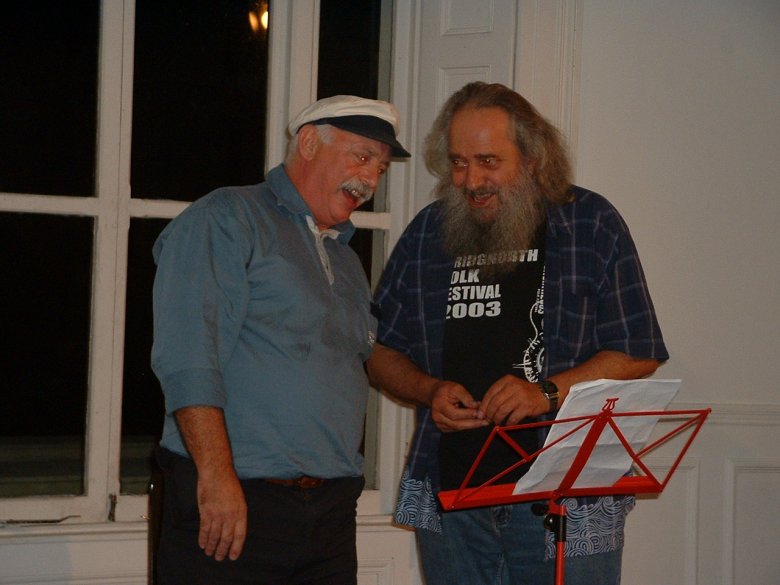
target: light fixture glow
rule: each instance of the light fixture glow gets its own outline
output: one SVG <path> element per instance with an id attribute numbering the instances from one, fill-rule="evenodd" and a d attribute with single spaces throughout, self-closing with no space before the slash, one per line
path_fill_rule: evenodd
<path id="1" fill-rule="evenodd" d="M 254 6 L 248 13 L 248 18 L 251 29 L 253 33 L 258 33 L 261 29 L 267 32 L 269 20 L 268 1 L 261 1 L 254 4 Z"/>

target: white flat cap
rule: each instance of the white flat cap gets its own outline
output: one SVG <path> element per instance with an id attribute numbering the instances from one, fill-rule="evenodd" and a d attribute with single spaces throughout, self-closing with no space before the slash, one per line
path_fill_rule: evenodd
<path id="1" fill-rule="evenodd" d="M 379 141 L 390 146 L 394 157 L 408 157 L 412 155 L 396 140 L 399 129 L 399 115 L 394 105 L 388 102 L 347 95 L 338 95 L 319 100 L 308 106 L 291 121 L 288 127 L 291 136 L 295 136 L 300 128 L 306 124 L 328 124 L 349 132 Z"/>

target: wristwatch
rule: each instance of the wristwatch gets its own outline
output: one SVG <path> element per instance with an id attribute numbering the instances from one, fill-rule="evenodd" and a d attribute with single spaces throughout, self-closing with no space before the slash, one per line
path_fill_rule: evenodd
<path id="1" fill-rule="evenodd" d="M 559 391 L 556 385 L 552 382 L 548 380 L 543 380 L 539 382 L 539 386 L 542 393 L 550 402 L 550 412 L 554 411 L 558 409 L 559 397 Z"/>

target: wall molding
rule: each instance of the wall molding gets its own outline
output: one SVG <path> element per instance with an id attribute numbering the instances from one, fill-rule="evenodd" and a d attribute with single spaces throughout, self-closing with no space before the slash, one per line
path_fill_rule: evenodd
<path id="1" fill-rule="evenodd" d="M 5 578 L 0 576 L 0 585 L 147 585 L 148 579 L 145 570 L 141 572 L 134 571 L 118 576 L 114 573 L 108 574 L 83 575 L 60 574 L 56 574 L 45 576 L 27 577 L 21 576 Z"/>
<path id="2" fill-rule="evenodd" d="M 576 152 L 579 124 L 580 50 L 581 38 L 582 0 L 522 0 L 519 4 L 516 44 L 515 50 L 517 55 L 514 74 L 514 89 L 525 97 L 566 136 L 572 155 Z"/>
<path id="3" fill-rule="evenodd" d="M 371 583 L 377 585 L 392 585 L 394 582 L 394 559 L 390 558 L 373 558 L 371 559 L 360 559 L 358 571 L 358 580 L 361 585 Z"/>
<path id="4" fill-rule="evenodd" d="M 676 483 L 683 482 L 683 500 L 678 503 L 678 509 L 682 510 L 681 521 L 675 528 L 676 532 L 681 530 L 685 537 L 685 542 L 683 552 L 683 568 L 686 583 L 697 583 L 697 567 L 699 543 L 698 532 L 700 521 L 700 507 L 698 503 L 701 487 L 701 476 L 702 458 L 687 456 L 678 467 L 671 481 Z M 650 470 L 662 477 L 676 461 L 674 457 L 649 457 L 647 463 Z M 637 496 L 641 506 L 642 499 L 655 499 L 661 496 L 660 493 L 646 496 Z"/>
<path id="5" fill-rule="evenodd" d="M 704 409 L 709 408 L 713 409 L 706 421 L 706 425 L 714 424 L 736 426 L 780 426 L 780 404 L 727 403 L 682 403 L 674 402 L 670 405 L 669 410 Z"/>
<path id="6" fill-rule="evenodd" d="M 724 511 L 723 538 L 722 543 L 723 549 L 722 564 L 723 585 L 732 585 L 737 582 L 738 526 L 739 504 L 741 500 L 740 479 L 744 482 L 749 480 L 751 476 L 773 475 L 777 477 L 780 484 L 780 458 L 759 458 L 727 458 L 725 462 L 724 479 Z M 776 543 L 772 542 L 767 547 L 766 553 L 775 548 Z M 754 501 L 752 505 L 761 506 L 766 503 L 762 501 Z M 766 522 L 773 522 L 773 518 L 767 517 Z M 772 497 L 771 492 L 762 497 Z M 759 542 L 767 542 L 759 538 Z M 744 494 L 745 485 L 742 490 Z"/>

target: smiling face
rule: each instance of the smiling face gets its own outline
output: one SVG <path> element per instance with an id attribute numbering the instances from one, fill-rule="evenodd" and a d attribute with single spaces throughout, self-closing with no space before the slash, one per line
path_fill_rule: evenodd
<path id="1" fill-rule="evenodd" d="M 511 138 L 510 117 L 503 109 L 496 107 L 479 108 L 465 107 L 454 114 L 450 124 L 449 137 L 449 151 L 451 183 L 462 191 L 464 196 L 475 217 L 481 222 L 487 223 L 495 219 L 502 206 L 499 191 L 516 183 L 526 162 L 520 150 Z"/>
<path id="2" fill-rule="evenodd" d="M 348 220 L 354 210 L 371 198 L 390 163 L 391 149 L 386 144 L 330 126 L 319 129 L 311 124 L 300 129 L 301 151 L 305 160 L 305 171 L 301 173 L 297 186 L 302 196 L 307 203 L 319 228 L 325 229 Z"/>

